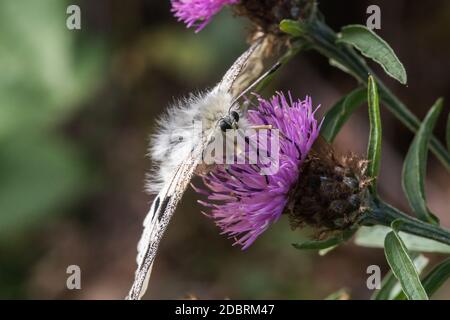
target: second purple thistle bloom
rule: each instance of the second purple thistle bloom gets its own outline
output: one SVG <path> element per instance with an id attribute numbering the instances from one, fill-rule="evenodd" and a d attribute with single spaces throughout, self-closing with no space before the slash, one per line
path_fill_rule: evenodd
<path id="1" fill-rule="evenodd" d="M 172 0 L 172 11 L 174 15 L 179 21 L 183 21 L 187 26 L 188 28 L 192 27 L 196 27 L 196 32 L 198 32 L 204 28 L 211 20 L 213 16 L 219 12 L 225 5 L 230 5 L 235 4 L 239 2 L 239 0 Z"/>
<path id="2" fill-rule="evenodd" d="M 320 125 L 314 116 L 315 110 L 312 106 L 311 98 L 307 97 L 303 100 L 295 100 L 289 95 L 279 93 L 268 100 L 258 97 L 258 104 L 256 110 L 249 111 L 248 120 L 255 125 L 271 125 L 275 129 L 279 129 L 279 169 L 274 175 L 261 175 L 259 166 L 252 164 L 217 165 L 213 171 L 202 177 L 206 189 L 194 188 L 200 192 L 207 195 L 209 202 L 199 201 L 203 205 L 211 209 L 209 215 L 221 229 L 224 234 L 236 239 L 235 243 L 246 249 L 273 223 L 279 219 L 289 201 L 290 194 L 296 185 L 301 174 L 301 167 L 319 133 Z"/>

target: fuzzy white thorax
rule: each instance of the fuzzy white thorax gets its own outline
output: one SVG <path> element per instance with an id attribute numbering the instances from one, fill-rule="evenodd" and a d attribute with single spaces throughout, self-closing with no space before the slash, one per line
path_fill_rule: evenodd
<path id="1" fill-rule="evenodd" d="M 218 123 L 222 118 L 228 115 L 233 98 L 230 93 L 216 88 L 206 93 L 193 94 L 189 97 L 179 101 L 168 109 L 165 113 L 158 121 L 158 128 L 156 133 L 151 136 L 150 147 L 150 156 L 153 162 L 153 170 L 148 175 L 147 190 L 151 193 L 157 193 L 161 188 L 170 178 L 175 168 L 183 161 L 188 158 L 194 146 L 201 142 L 202 137 L 206 137 L 213 130 L 221 131 Z M 239 128 L 248 127 L 247 121 L 241 111 L 240 113 Z M 201 124 L 199 132 L 198 123 Z"/>

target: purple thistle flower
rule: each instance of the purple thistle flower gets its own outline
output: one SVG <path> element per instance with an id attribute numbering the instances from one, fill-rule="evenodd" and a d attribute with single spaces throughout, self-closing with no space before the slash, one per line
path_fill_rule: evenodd
<path id="1" fill-rule="evenodd" d="M 227 167 L 218 164 L 213 171 L 203 176 L 203 181 L 208 191 L 193 187 L 195 190 L 208 196 L 214 203 L 199 201 L 203 206 L 211 208 L 211 213 L 206 215 L 215 220 L 216 224 L 222 229 L 222 233 L 236 239 L 235 243 L 247 248 L 273 223 L 279 219 L 289 200 L 290 192 L 296 185 L 299 178 L 300 168 L 319 133 L 320 126 L 315 118 L 311 98 L 294 101 L 289 93 L 288 98 L 280 92 L 268 101 L 258 96 L 258 105 L 256 110 L 249 111 L 248 119 L 251 124 L 258 125 L 271 125 L 280 132 L 279 151 L 279 169 L 274 175 L 261 176 L 259 166 L 250 164 L 234 164 Z"/>
<path id="2" fill-rule="evenodd" d="M 172 0 L 172 10 L 171 10 L 178 19 L 178 21 L 182 21 L 186 24 L 188 28 L 195 26 L 196 28 L 195 32 L 199 32 L 201 30 L 211 21 L 212 17 L 216 14 L 226 5 L 236 4 L 240 0 Z"/>

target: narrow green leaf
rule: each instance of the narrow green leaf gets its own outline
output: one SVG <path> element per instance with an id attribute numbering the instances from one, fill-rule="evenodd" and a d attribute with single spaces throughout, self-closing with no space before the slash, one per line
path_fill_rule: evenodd
<path id="1" fill-rule="evenodd" d="M 353 112 L 366 101 L 367 97 L 365 88 L 359 88 L 354 90 L 342 98 L 330 109 L 329 109 L 325 115 L 323 123 L 321 127 L 321 134 L 327 142 L 332 143 L 337 134 Z"/>
<path id="2" fill-rule="evenodd" d="M 347 230 L 342 233 L 334 237 L 329 238 L 324 240 L 318 240 L 304 241 L 306 242 L 292 244 L 296 249 L 305 250 L 323 250 L 332 247 L 334 247 L 348 240 L 355 232 L 355 230 Z"/>
<path id="3" fill-rule="evenodd" d="M 393 231 L 388 233 L 385 239 L 385 254 L 389 265 L 393 273 L 400 283 L 403 291 L 409 300 L 428 300 L 428 297 L 420 281 L 418 272 L 408 254 L 405 246 L 401 239 L 398 235 L 396 230 L 398 221 L 394 221 L 392 225 Z"/>
<path id="4" fill-rule="evenodd" d="M 422 283 L 427 293 L 430 297 L 439 289 L 450 276 L 450 257 L 439 264 L 423 279 Z"/>
<path id="5" fill-rule="evenodd" d="M 405 159 L 402 174 L 402 185 L 409 203 L 419 219 L 431 223 L 438 223 L 439 220 L 431 213 L 427 206 L 424 185 L 424 180 L 426 173 L 426 164 L 427 160 L 428 144 L 432 134 L 432 131 L 435 125 L 443 105 L 443 99 L 438 99 L 426 116 L 419 129 L 410 147 Z"/>
<path id="6" fill-rule="evenodd" d="M 394 220 L 391 224 L 391 229 L 393 229 L 396 233 L 397 235 L 399 231 L 399 227 L 405 222 L 400 219 L 398 219 Z"/>
<path id="7" fill-rule="evenodd" d="M 341 242 L 341 239 L 335 238 L 328 238 L 330 239 L 322 240 L 314 241 L 314 240 L 302 242 L 303 243 L 296 243 L 292 244 L 296 249 L 305 250 L 321 250 L 335 246 Z"/>
<path id="8" fill-rule="evenodd" d="M 372 76 L 369 76 L 368 85 L 368 106 L 370 125 L 370 130 L 367 157 L 369 161 L 367 173 L 374 181 L 370 187 L 372 193 L 376 194 L 376 179 L 378 178 L 380 165 L 381 152 L 382 132 L 380 115 L 379 104 L 379 99 L 377 86 L 376 82 Z"/>
<path id="9" fill-rule="evenodd" d="M 363 25 L 350 25 L 342 28 L 341 32 L 337 41 L 337 43 L 346 43 L 356 48 L 365 56 L 380 64 L 387 74 L 394 78 L 403 84 L 407 84 L 407 75 L 404 67 L 388 43 L 376 34 Z"/>
<path id="10" fill-rule="evenodd" d="M 304 34 L 305 32 L 300 23 L 297 21 L 286 19 L 281 21 L 279 26 L 280 30 L 294 37 L 298 37 Z"/>
<path id="11" fill-rule="evenodd" d="M 443 244 L 439 242 L 403 232 L 399 232 L 399 235 L 410 252 L 411 251 L 420 252 L 441 253 L 450 254 L 450 246 Z M 384 239 L 391 229 L 384 226 L 374 226 L 372 227 L 361 227 L 356 234 L 354 241 L 356 245 L 371 248 L 384 248 Z"/>
<path id="12" fill-rule="evenodd" d="M 449 113 L 447 121 L 446 131 L 446 135 L 447 149 L 450 154 L 450 113 Z"/>
<path id="13" fill-rule="evenodd" d="M 450 276 L 450 259 L 447 259 L 438 265 L 423 279 L 422 284 L 429 297 L 431 297 L 445 282 Z M 395 298 L 395 300 L 405 300 L 406 298 L 404 292 L 399 292 Z"/>
<path id="14" fill-rule="evenodd" d="M 410 256 L 419 275 L 420 276 L 423 271 L 429 263 L 429 259 L 422 255 L 419 255 L 415 253 L 411 253 Z M 401 299 L 406 299 L 406 297 L 402 289 L 401 285 L 397 280 L 397 282 L 392 289 L 389 298 L 389 300 L 399 300 L 399 297 L 404 297 Z"/>
<path id="15" fill-rule="evenodd" d="M 374 292 L 370 300 L 392 300 L 396 298 L 400 294 L 403 292 L 400 285 L 398 281 L 395 277 L 391 269 L 386 275 L 383 279 L 381 285 L 381 289 Z M 419 274 L 420 274 L 429 263 L 429 259 L 422 255 L 416 253 L 412 253 L 411 258 Z"/>

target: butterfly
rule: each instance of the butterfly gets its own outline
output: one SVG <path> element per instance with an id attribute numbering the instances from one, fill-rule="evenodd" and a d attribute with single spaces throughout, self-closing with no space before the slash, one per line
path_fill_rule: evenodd
<path id="1" fill-rule="evenodd" d="M 142 297 L 146 290 L 157 250 L 161 239 L 177 206 L 195 173 L 202 164 L 202 160 L 207 149 L 213 142 L 216 134 L 231 129 L 244 129 L 249 126 L 245 118 L 243 107 L 237 101 L 279 67 L 281 63 L 277 63 L 257 79 L 263 68 L 262 61 L 267 42 L 265 37 L 260 37 L 236 60 L 218 84 L 207 92 L 190 96 L 169 109 L 165 116 L 158 121 L 159 131 L 152 138 L 150 153 L 153 161 L 157 163 L 157 168 L 153 175 L 157 177 L 150 180 L 149 191 L 157 194 L 143 223 L 144 231 L 138 244 L 137 267 L 135 278 L 127 298 L 134 300 Z M 202 125 L 201 134 L 194 127 L 199 121 Z M 257 78 L 252 84 L 247 85 Z"/>

